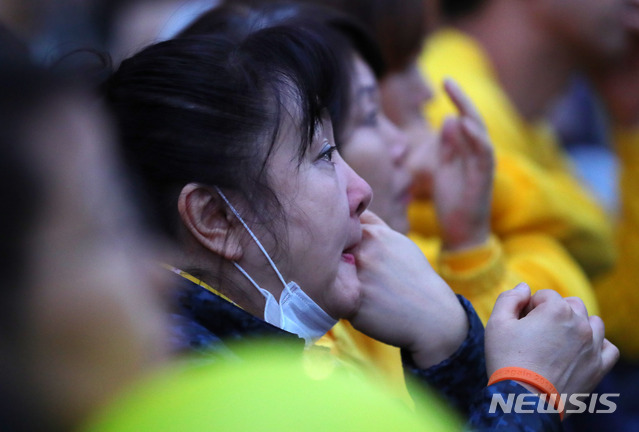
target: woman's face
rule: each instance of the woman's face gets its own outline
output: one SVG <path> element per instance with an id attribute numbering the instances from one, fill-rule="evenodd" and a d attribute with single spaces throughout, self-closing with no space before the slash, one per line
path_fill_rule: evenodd
<path id="1" fill-rule="evenodd" d="M 423 76 L 419 70 L 416 57 L 404 70 L 393 72 L 386 76 L 380 84 L 381 99 L 384 112 L 393 123 L 407 135 L 409 144 L 408 165 L 414 179 L 414 192 L 419 196 L 429 196 L 432 186 L 432 174 L 436 167 L 436 148 L 438 137 L 426 120 L 423 114 L 423 107 L 434 95 L 430 84 Z"/>
<path id="2" fill-rule="evenodd" d="M 267 163 L 271 186 L 279 200 L 286 218 L 286 235 L 278 237 L 277 246 L 273 243 L 269 244 L 269 235 L 255 226 L 255 233 L 264 243 L 268 252 L 279 251 L 272 257 L 287 282 L 294 281 L 325 311 L 336 319 L 347 316 L 358 307 L 359 293 L 345 288 L 345 286 L 356 287 L 355 259 L 349 252 L 361 241 L 362 231 L 359 217 L 369 204 L 372 194 L 370 186 L 351 169 L 336 150 L 331 123 L 327 118 L 320 125 L 309 149 L 300 162 L 298 157 L 299 129 L 289 126 L 296 121 L 286 122 L 275 147 Z M 282 285 L 272 276 L 273 271 L 265 265 L 255 267 L 255 263 L 265 263 L 264 258 L 253 248 L 243 257 L 254 270 L 261 272 L 254 277 L 259 284 L 268 289 L 278 298 Z M 347 284 L 337 283 L 338 278 Z"/>
<path id="3" fill-rule="evenodd" d="M 371 70 L 359 57 L 355 57 L 352 102 L 353 107 L 344 139 L 342 152 L 345 159 L 372 187 L 374 196 L 370 209 L 385 221 L 392 228 L 402 233 L 408 232 L 407 207 L 411 199 L 411 176 L 407 165 L 408 145 L 407 136 L 392 124 L 381 111 L 380 100 L 376 79 Z"/>

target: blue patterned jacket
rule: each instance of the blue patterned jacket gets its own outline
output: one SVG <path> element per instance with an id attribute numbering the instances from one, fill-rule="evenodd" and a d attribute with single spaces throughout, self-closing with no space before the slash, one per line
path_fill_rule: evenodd
<path id="1" fill-rule="evenodd" d="M 526 389 L 512 381 L 505 381 L 486 387 L 487 381 L 484 353 L 484 328 L 469 301 L 458 295 L 469 319 L 469 330 L 467 338 L 453 355 L 439 364 L 424 370 L 415 366 L 408 354 L 402 353 L 406 375 L 413 377 L 412 382 L 438 390 L 449 403 L 467 416 L 469 430 L 475 431 L 552 432 L 562 430 L 558 414 L 542 413 L 519 414 L 501 412 L 499 404 L 495 413 L 488 413 L 493 394 L 516 394 L 529 393 Z M 301 351 L 304 346 L 303 341 L 296 336 L 271 325 L 259 319 L 183 277 L 175 275 L 177 287 L 173 316 L 172 343 L 175 351 L 200 353 L 207 356 L 207 360 L 215 361 L 215 357 L 232 358 L 236 355 L 228 346 L 227 342 L 244 341 L 254 338 L 281 338 L 299 345 Z"/>

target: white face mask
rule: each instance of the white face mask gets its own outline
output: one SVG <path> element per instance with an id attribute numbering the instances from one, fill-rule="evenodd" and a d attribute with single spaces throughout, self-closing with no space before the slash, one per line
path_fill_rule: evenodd
<path id="1" fill-rule="evenodd" d="M 297 335 L 306 341 L 306 346 L 311 345 L 329 331 L 338 321 L 330 316 L 318 305 L 293 281 L 286 283 L 283 277 L 262 245 L 233 206 L 219 188 L 215 187 L 219 194 L 250 235 L 266 258 L 282 283 L 284 287 L 279 303 L 270 292 L 260 287 L 236 261 L 232 263 L 266 299 L 266 304 L 264 314 L 265 321 L 281 329 Z"/>

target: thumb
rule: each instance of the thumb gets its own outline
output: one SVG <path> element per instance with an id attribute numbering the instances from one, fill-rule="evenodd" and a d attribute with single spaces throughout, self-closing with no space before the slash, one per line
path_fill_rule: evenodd
<path id="1" fill-rule="evenodd" d="M 519 319 L 522 312 L 528 303 L 531 297 L 531 291 L 527 284 L 523 283 L 519 283 L 515 288 L 500 294 L 495 303 L 490 319 L 493 320 L 508 320 Z"/>

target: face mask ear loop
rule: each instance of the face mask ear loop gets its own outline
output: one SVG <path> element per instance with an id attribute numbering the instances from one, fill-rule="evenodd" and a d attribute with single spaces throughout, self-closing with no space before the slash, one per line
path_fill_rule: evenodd
<path id="1" fill-rule="evenodd" d="M 233 262 L 234 266 L 242 273 L 257 290 L 261 292 L 264 290 L 258 286 L 260 285 L 258 285 L 252 278 L 240 265 L 235 262 Z"/>
<path id="2" fill-rule="evenodd" d="M 268 261 L 282 283 L 286 289 L 287 284 L 267 252 L 257 238 L 250 229 L 244 221 L 240 215 L 234 207 L 219 188 L 220 187 L 215 186 L 216 190 L 220 196 L 238 219 L 255 242 Z M 237 268 L 256 286 L 258 286 L 238 264 L 234 263 Z"/>

